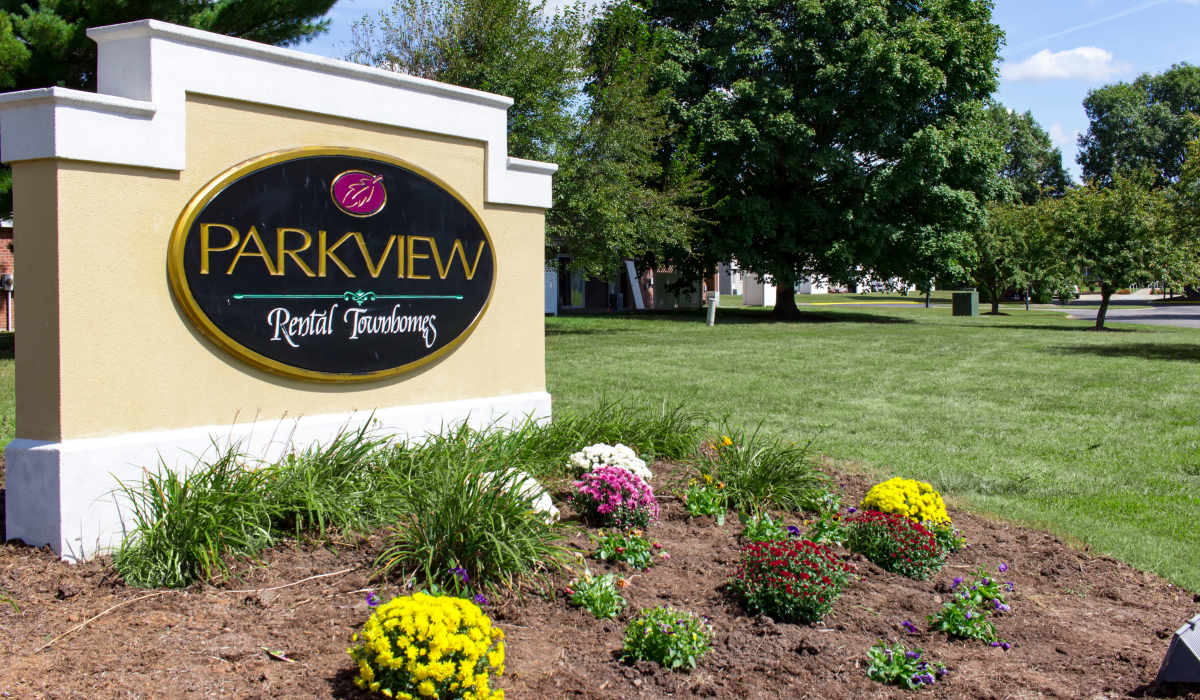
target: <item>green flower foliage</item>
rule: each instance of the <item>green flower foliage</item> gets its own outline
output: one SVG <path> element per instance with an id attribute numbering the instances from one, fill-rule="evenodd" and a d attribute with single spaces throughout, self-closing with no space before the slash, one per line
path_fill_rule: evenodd
<path id="1" fill-rule="evenodd" d="M 710 625 L 692 613 L 665 606 L 642 611 L 627 624 L 624 635 L 623 658 L 629 661 L 647 660 L 656 662 L 671 670 L 695 668 L 702 657 L 710 650 L 712 630 Z"/>
<path id="2" fill-rule="evenodd" d="M 627 604 L 625 599 L 617 592 L 614 574 L 594 575 L 586 570 L 582 577 L 572 580 L 567 589 L 571 604 L 585 609 L 598 619 L 611 619 L 623 611 Z"/>
<path id="3" fill-rule="evenodd" d="M 593 555 L 598 560 L 616 563 L 624 563 L 635 569 L 643 570 L 649 568 L 654 562 L 654 555 L 662 548 L 659 543 L 649 541 L 639 529 L 627 532 L 617 531 L 600 531 L 596 538 L 597 548 Z"/>

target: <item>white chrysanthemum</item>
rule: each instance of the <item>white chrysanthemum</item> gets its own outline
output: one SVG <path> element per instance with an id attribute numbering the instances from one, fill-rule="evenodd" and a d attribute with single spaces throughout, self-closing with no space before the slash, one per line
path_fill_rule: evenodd
<path id="1" fill-rule="evenodd" d="M 560 511 L 554 505 L 550 496 L 536 479 L 526 473 L 513 469 L 509 469 L 502 472 L 488 472 L 480 475 L 481 483 L 486 486 L 491 484 L 499 478 L 499 489 L 508 492 L 514 492 L 518 496 L 529 503 L 532 510 L 545 514 L 546 522 L 554 522 L 560 519 Z"/>
<path id="2" fill-rule="evenodd" d="M 632 448 L 619 443 L 615 446 L 602 443 L 597 443 L 571 455 L 569 459 L 569 465 L 576 474 L 594 470 L 606 466 L 611 466 L 623 469 L 648 482 L 652 478 L 652 473 L 646 465 L 645 461 L 639 458 Z"/>

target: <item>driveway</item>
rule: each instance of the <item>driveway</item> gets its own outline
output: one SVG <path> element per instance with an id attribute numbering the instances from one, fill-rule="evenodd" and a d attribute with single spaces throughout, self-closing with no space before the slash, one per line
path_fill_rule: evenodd
<path id="1" fill-rule="evenodd" d="M 1111 305 L 1106 315 L 1106 322 L 1118 322 L 1200 328 L 1200 304 L 1163 304 L 1150 308 L 1124 309 L 1119 305 Z M 1089 320 L 1095 320 L 1096 309 L 1064 309 L 1070 318 Z"/>

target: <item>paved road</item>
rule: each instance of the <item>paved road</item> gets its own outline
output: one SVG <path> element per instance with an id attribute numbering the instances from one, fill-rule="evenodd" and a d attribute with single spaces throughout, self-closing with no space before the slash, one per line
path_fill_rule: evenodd
<path id="1" fill-rule="evenodd" d="M 1134 309 L 1123 309 L 1119 306 L 1111 306 L 1106 316 L 1106 322 L 1119 322 L 1200 328 L 1200 305 L 1167 304 L 1150 308 Z M 1096 309 L 1072 309 L 1067 312 L 1071 318 L 1095 320 Z"/>

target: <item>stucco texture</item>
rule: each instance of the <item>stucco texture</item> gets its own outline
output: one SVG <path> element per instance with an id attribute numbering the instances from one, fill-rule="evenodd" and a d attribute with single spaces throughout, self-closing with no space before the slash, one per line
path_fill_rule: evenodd
<path id="1" fill-rule="evenodd" d="M 42 281 L 36 298 L 23 294 L 22 336 L 18 339 L 18 438 L 58 440 L 353 411 L 545 391 L 542 305 L 544 213 L 541 209 L 484 204 L 485 152 L 481 143 L 214 98 L 190 96 L 187 117 L 187 168 L 180 172 L 59 160 L 19 163 L 14 194 L 19 278 Z M 492 301 L 471 335 L 454 350 L 434 362 L 397 377 L 365 383 L 330 384 L 282 377 L 253 367 L 221 349 L 194 328 L 173 297 L 168 284 L 167 253 L 172 229 L 185 205 L 206 183 L 239 163 L 270 152 L 307 146 L 350 147 L 386 153 L 431 173 L 452 188 L 480 216 L 493 242 L 498 267 Z"/>

